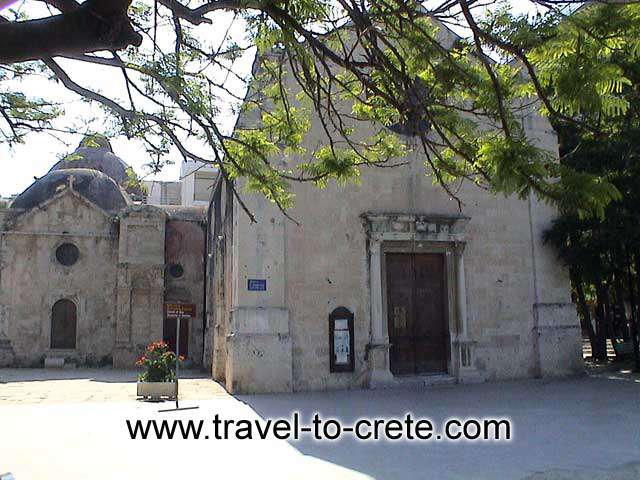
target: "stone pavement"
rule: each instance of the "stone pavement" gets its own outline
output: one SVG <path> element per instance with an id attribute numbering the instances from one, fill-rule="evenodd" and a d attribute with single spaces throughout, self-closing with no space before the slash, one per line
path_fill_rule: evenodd
<path id="1" fill-rule="evenodd" d="M 640 382 L 623 380 L 585 377 L 558 381 L 530 381 L 438 387 L 420 390 L 346 391 L 233 397 L 219 391 L 206 400 L 184 399 L 180 406 L 199 406 L 197 410 L 158 412 L 173 404 L 155 404 L 129 400 L 100 402 L 85 392 L 73 401 L 43 401 L 39 403 L 0 403 L 0 473 L 11 470 L 17 480 L 50 479 L 137 479 L 141 478 L 220 479 L 357 479 L 512 480 L 638 480 L 640 476 Z M 205 429 L 216 414 L 227 420 L 289 418 L 295 410 L 306 423 L 314 412 L 350 423 L 364 416 L 372 418 L 403 418 L 408 411 L 416 417 L 432 419 L 438 428 L 449 417 L 510 417 L 515 438 L 507 443 L 452 442 L 358 441 L 346 437 L 336 442 L 313 440 L 309 437 L 288 442 L 271 437 L 265 440 L 167 439 L 130 440 L 125 420 L 205 420 Z M 64 380 L 43 380 L 57 390 Z M 13 397 L 5 392 L 10 383 L 0 384 L 0 396 Z M 7 370 L 0 370 L 0 378 L 7 379 Z M 81 396 L 95 401 L 77 401 Z M 109 383 L 92 380 L 87 384 Z M 51 394 L 48 399 L 62 398 Z"/>
<path id="2" fill-rule="evenodd" d="M 448 418 L 477 418 L 506 417 L 511 419 L 514 439 L 508 443 L 467 442 L 386 442 L 367 444 L 361 442 L 319 443 L 307 439 L 296 443 L 296 448 L 304 454 L 381 479 L 442 479 L 592 480 L 640 480 L 640 381 L 584 377 L 563 380 L 533 380 L 475 385 L 458 385 L 420 390 L 403 390 L 315 393 L 303 393 L 295 396 L 295 408 L 304 416 L 317 411 L 326 416 L 338 417 L 349 423 L 364 415 L 377 418 L 402 417 L 405 412 L 412 412 L 415 417 L 428 417 L 441 425 Z M 241 397 L 263 418 L 281 417 L 291 411 L 294 402 L 290 396 L 264 395 Z"/>
<path id="3" fill-rule="evenodd" d="M 9 404 L 104 402 L 127 401 L 136 400 L 136 380 L 138 372 L 105 368 L 94 369 L 74 368 L 72 369 L 0 369 L 0 405 Z M 189 370 L 181 370 L 180 394 L 183 399 L 204 399 L 226 394 L 225 390 L 205 373 Z"/>

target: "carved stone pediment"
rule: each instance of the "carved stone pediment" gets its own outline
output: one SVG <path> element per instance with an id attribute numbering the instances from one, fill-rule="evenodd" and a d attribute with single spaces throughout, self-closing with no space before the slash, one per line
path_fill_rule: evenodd
<path id="1" fill-rule="evenodd" d="M 362 215 L 368 235 L 373 239 L 388 241 L 392 240 L 405 241 L 410 240 L 423 241 L 463 242 L 465 229 L 470 217 L 459 215 L 416 214 L 388 213 L 366 213 Z"/>

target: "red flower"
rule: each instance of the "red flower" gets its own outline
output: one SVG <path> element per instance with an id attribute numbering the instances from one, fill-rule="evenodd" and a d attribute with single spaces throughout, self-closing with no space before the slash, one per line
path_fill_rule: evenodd
<path id="1" fill-rule="evenodd" d="M 136 365 L 140 366 L 144 365 L 144 364 L 146 361 L 147 360 L 145 356 L 143 355 L 136 361 Z"/>
<path id="2" fill-rule="evenodd" d="M 170 381 L 175 377 L 176 361 L 184 361 L 186 357 L 182 356 L 176 357 L 176 355 L 165 341 L 150 342 L 146 347 L 144 354 L 136 361 L 136 365 L 142 367 L 146 370 L 140 377 L 142 381 Z M 148 379 L 153 378 L 153 380 Z"/>

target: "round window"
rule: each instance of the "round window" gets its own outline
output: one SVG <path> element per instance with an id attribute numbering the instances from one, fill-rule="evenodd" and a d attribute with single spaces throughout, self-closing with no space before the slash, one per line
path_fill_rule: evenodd
<path id="1" fill-rule="evenodd" d="M 66 266 L 70 266 L 76 263 L 79 257 L 79 251 L 76 245 L 69 243 L 65 243 L 56 248 L 56 258 L 60 264 Z"/>
<path id="2" fill-rule="evenodd" d="M 183 276 L 184 272 L 182 265 L 178 264 L 171 264 L 169 268 L 169 273 L 171 276 L 175 278 L 179 278 Z"/>

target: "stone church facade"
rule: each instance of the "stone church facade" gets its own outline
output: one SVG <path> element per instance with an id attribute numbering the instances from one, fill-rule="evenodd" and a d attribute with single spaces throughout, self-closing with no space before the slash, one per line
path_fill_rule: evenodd
<path id="1" fill-rule="evenodd" d="M 543 243 L 543 234 L 558 212 L 534 196 L 526 199 L 493 195 L 466 181 L 457 192 L 463 209 L 426 175 L 420 149 L 415 147 L 403 166 L 389 169 L 362 169 L 359 184 L 342 188 L 333 183 L 321 190 L 307 183 L 294 183 L 295 206 L 288 212 L 299 224 L 287 220 L 273 204 L 261 196 L 243 193 L 243 200 L 257 221 L 252 224 L 221 177 L 215 186 L 209 213 L 210 284 L 212 291 L 207 309 L 212 341 L 212 372 L 233 393 L 256 393 L 473 382 L 575 374 L 583 370 L 579 322 L 571 297 L 568 270 L 558 261 L 556 252 Z M 557 139 L 547 120 L 531 112 L 524 119 L 525 134 L 538 146 L 557 156 Z M 319 119 L 314 119 L 304 146 L 309 150 L 330 143 Z M 247 112 L 237 123 L 247 128 L 259 120 Z M 443 45 L 453 41 L 454 34 L 443 29 Z M 282 169 L 296 158 L 273 159 Z M 241 179 L 235 186 L 238 192 L 246 192 Z"/>
<path id="2" fill-rule="evenodd" d="M 182 333 L 181 350 L 186 353 L 190 364 L 202 364 L 203 336 L 204 261 L 205 217 L 203 207 L 161 207 L 143 204 L 139 199 L 141 193 L 137 186 L 128 185 L 128 167 L 112 151 L 107 140 L 99 138 L 83 144 L 68 158 L 57 163 L 48 174 L 39 179 L 0 213 L 0 364 L 25 366 L 75 364 L 97 365 L 112 364 L 117 367 L 133 368 L 135 360 L 149 342 L 164 339 L 175 345 L 175 320 L 165 316 L 166 302 L 196 304 L 197 317 L 190 320 Z"/>
<path id="3" fill-rule="evenodd" d="M 290 222 L 269 202 L 256 194 L 244 198 L 257 223 L 251 223 L 222 181 L 217 184 L 211 213 L 213 270 L 211 305 L 208 309 L 213 341 L 213 375 L 232 392 L 250 393 L 379 387 L 410 384 L 455 383 L 566 375 L 582 372 L 581 341 L 578 317 L 571 301 L 569 275 L 554 251 L 541 240 L 556 212 L 548 205 L 532 197 L 527 200 L 494 196 L 468 183 L 458 193 L 465 205 L 462 211 L 424 173 L 422 162 L 416 157 L 404 168 L 363 170 L 361 185 L 342 188 L 333 184 L 322 190 L 307 185 L 295 185 L 296 202 L 289 214 L 301 224 Z M 337 355 L 331 313 L 347 310 L 352 317 L 352 367 L 347 371 L 331 371 Z M 540 121 L 530 124 L 530 132 L 555 149 L 555 138 L 547 125 Z"/>

